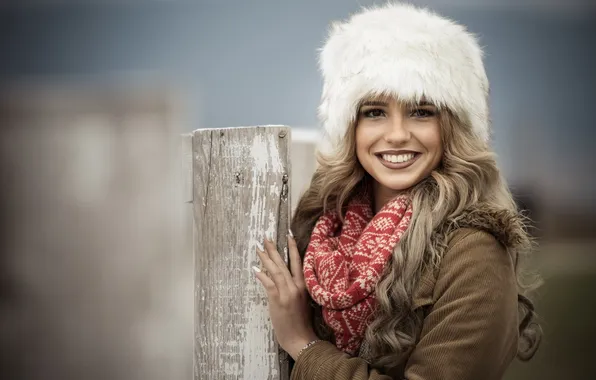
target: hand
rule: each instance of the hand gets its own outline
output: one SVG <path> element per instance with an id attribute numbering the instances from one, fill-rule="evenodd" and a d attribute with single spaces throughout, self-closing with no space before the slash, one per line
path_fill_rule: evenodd
<path id="1" fill-rule="evenodd" d="M 257 253 L 268 275 L 254 267 L 257 279 L 261 282 L 267 293 L 270 317 L 278 344 L 295 360 L 301 349 L 317 337 L 310 322 L 310 312 L 300 256 L 294 239 L 288 234 L 288 244 L 291 266 L 291 274 L 272 242 L 265 238 L 264 245 L 264 251 L 257 249 Z"/>

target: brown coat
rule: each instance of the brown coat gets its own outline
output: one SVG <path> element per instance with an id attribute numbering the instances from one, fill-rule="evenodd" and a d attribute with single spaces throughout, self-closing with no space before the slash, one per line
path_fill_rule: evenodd
<path id="1" fill-rule="evenodd" d="M 509 233 L 508 226 L 502 224 L 503 218 L 479 218 L 477 214 L 473 220 L 483 220 L 484 225 L 467 228 L 455 228 L 447 236 L 447 247 L 438 269 L 424 272 L 413 298 L 413 308 L 424 311 L 422 330 L 415 348 L 406 362 L 404 367 L 385 374 L 371 368 L 366 359 L 366 342 L 364 342 L 358 357 L 350 357 L 328 342 L 320 342 L 305 350 L 296 362 L 291 375 L 291 380 L 384 380 L 398 379 L 419 380 L 484 380 L 501 379 L 505 371 L 516 355 L 518 344 L 518 293 L 515 270 L 515 250 L 507 250 L 505 246 L 514 245 L 515 231 Z"/>

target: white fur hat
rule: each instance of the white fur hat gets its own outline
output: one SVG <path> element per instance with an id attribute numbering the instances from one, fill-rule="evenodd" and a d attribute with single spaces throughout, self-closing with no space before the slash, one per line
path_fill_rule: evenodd
<path id="1" fill-rule="evenodd" d="M 475 37 L 464 27 L 434 13 L 408 4 L 391 3 L 381 7 L 366 9 L 352 16 L 348 21 L 334 23 L 320 56 L 320 66 L 324 82 L 319 115 L 324 128 L 324 138 L 319 150 L 329 153 L 338 146 L 349 126 L 355 119 L 358 105 L 367 95 L 378 94 L 393 95 L 398 99 L 406 101 L 418 101 L 423 97 L 440 108 L 446 107 L 458 115 L 462 121 L 470 126 L 475 134 L 485 141 L 489 139 L 489 121 L 488 100 L 489 84 L 482 61 L 483 53 Z"/>

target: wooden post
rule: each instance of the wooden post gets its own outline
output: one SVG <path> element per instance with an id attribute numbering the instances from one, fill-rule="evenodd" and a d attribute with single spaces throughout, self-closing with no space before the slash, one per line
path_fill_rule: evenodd
<path id="1" fill-rule="evenodd" d="M 195 257 L 195 327 L 194 380 L 240 379 L 247 380 L 289 380 L 288 356 L 276 344 L 268 313 L 266 295 L 250 268 L 259 264 L 255 249 L 267 233 L 277 242 L 278 250 L 287 261 L 286 235 L 289 227 L 290 128 L 281 126 L 196 130 L 193 135 L 193 203 L 195 231 L 194 251 Z"/>

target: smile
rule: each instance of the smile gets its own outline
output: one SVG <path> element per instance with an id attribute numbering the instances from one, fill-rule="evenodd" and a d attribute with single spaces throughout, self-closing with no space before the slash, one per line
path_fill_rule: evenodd
<path id="1" fill-rule="evenodd" d="M 396 155 L 390 154 L 381 154 L 377 156 L 382 164 L 386 167 L 392 169 L 402 169 L 410 166 L 417 160 L 420 155 L 419 153 L 407 153 L 401 154 Z"/>

